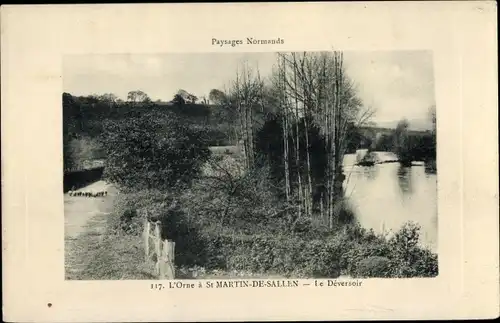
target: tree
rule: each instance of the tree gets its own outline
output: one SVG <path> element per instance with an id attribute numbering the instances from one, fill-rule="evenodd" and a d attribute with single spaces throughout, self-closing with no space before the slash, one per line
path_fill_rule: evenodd
<path id="1" fill-rule="evenodd" d="M 223 105 L 227 103 L 227 99 L 228 99 L 226 95 L 223 91 L 216 89 L 212 89 L 209 94 L 209 99 L 213 104 L 218 105 Z"/>
<path id="2" fill-rule="evenodd" d="M 105 132 L 101 139 L 106 155 L 105 176 L 110 182 L 118 185 L 122 188 L 131 190 L 152 189 L 168 190 L 178 186 L 189 185 L 194 177 L 200 174 L 202 165 L 207 161 L 210 155 L 210 151 L 206 142 L 202 140 L 203 136 L 200 130 L 196 130 L 185 124 L 180 119 L 153 112 L 142 112 L 125 120 L 108 120 L 104 128 Z"/>
<path id="3" fill-rule="evenodd" d="M 177 95 L 180 95 L 185 101 L 186 102 L 191 103 L 193 104 L 197 102 L 198 98 L 194 95 L 182 89 L 180 89 L 177 93 Z"/>
<path id="4" fill-rule="evenodd" d="M 326 212 L 320 216 L 328 219 L 333 226 L 333 217 L 334 203 L 342 198 L 343 191 L 342 184 L 345 178 L 342 167 L 344 154 L 349 147 L 348 133 L 350 125 L 357 127 L 369 121 L 374 112 L 371 108 L 363 106 L 361 100 L 357 97 L 355 83 L 348 77 L 343 62 L 343 53 L 336 51 L 332 53 L 278 53 L 279 60 L 285 62 L 279 67 L 285 86 L 282 90 L 288 104 L 283 105 L 287 110 L 289 103 L 294 102 L 293 116 L 296 120 L 295 125 L 303 124 L 305 129 L 301 133 L 296 127 L 295 132 L 295 153 L 301 151 L 300 145 L 302 141 L 299 135 L 304 135 L 305 156 L 297 155 L 296 159 L 305 158 L 305 171 L 297 176 L 299 193 L 299 199 L 303 200 L 304 211 L 307 216 L 311 218 L 314 208 L 313 203 L 314 197 L 312 157 L 312 129 L 317 126 L 325 140 L 326 154 L 328 158 L 324 185 L 325 191 L 318 208 Z"/>
<path id="5" fill-rule="evenodd" d="M 62 96 L 63 114 L 63 169 L 73 168 L 75 165 L 71 147 L 71 142 L 76 129 L 76 124 L 78 123 L 77 114 L 77 108 L 75 104 L 75 98 L 70 94 L 65 92 Z"/>
<path id="6" fill-rule="evenodd" d="M 175 104 L 180 105 L 184 105 L 185 103 L 185 101 L 183 97 L 179 94 L 175 94 L 173 100 L 171 101 Z"/>
<path id="7" fill-rule="evenodd" d="M 116 103 L 118 99 L 118 98 L 115 94 L 111 93 L 106 93 L 104 94 L 99 96 L 98 99 L 104 102 L 111 103 Z"/>
<path id="8" fill-rule="evenodd" d="M 239 138 L 242 138 L 244 149 L 246 169 L 251 169 L 255 161 L 254 133 L 256 129 L 255 118 L 255 114 L 256 110 L 263 110 L 262 106 L 263 102 L 263 89 L 264 84 L 260 78 L 260 75 L 257 68 L 257 74 L 247 63 L 243 63 L 236 71 L 236 79 L 233 83 L 229 96 L 230 104 L 236 108 L 239 124 Z"/>
<path id="9" fill-rule="evenodd" d="M 394 152 L 398 157 L 399 160 L 402 165 L 407 166 L 411 165 L 412 158 L 411 153 L 411 147 L 410 138 L 408 134 L 409 123 L 407 119 L 401 119 L 398 123 L 394 132 Z"/>
<path id="10" fill-rule="evenodd" d="M 137 91 L 132 91 L 128 92 L 127 99 L 128 101 L 133 103 L 146 102 L 151 102 L 151 100 L 147 94 L 140 90 L 135 90 Z"/>
<path id="11" fill-rule="evenodd" d="M 325 53 L 278 53 L 276 64 L 268 83 L 262 80 L 257 67 L 256 73 L 246 63 L 238 69 L 231 88 L 227 92 L 215 89 L 210 92 L 210 99 L 220 107 L 233 108 L 237 115 L 235 127 L 244 145 L 246 169 L 249 171 L 255 167 L 261 167 L 262 158 L 272 165 L 274 177 L 279 178 L 275 184 L 284 188 L 276 190 L 282 193 L 288 204 L 298 207 L 298 213 L 310 218 L 320 210 L 322 218 L 327 219 L 333 226 L 334 204 L 343 198 L 342 184 L 345 178 L 342 167 L 344 154 L 349 147 L 349 134 L 354 133 L 356 128 L 369 122 L 374 110 L 363 105 L 357 94 L 355 83 L 348 77 L 341 52 Z M 272 136 L 274 151 L 270 152 L 266 142 L 272 139 L 268 136 Z M 316 155 L 318 151 L 322 151 L 323 160 Z"/>

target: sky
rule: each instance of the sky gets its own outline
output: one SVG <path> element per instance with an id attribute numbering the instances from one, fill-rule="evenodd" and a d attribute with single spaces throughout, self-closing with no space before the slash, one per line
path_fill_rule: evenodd
<path id="1" fill-rule="evenodd" d="M 276 60 L 276 53 L 204 53 L 182 54 L 123 54 L 69 55 L 64 58 L 63 69 L 63 90 L 74 95 L 83 95 L 113 93 L 124 100 L 130 90 L 141 90 L 148 94 L 152 100 L 170 101 L 179 89 L 183 89 L 200 97 L 207 96 L 212 88 L 222 89 L 234 79 L 237 68 L 241 62 L 246 61 L 252 66 L 258 67 L 262 77 L 269 75 Z M 393 124 L 403 118 L 407 118 L 420 128 L 428 128 L 428 108 L 435 104 L 434 91 L 434 78 L 432 53 L 425 51 L 358 51 L 356 52 L 344 52 L 344 59 L 347 73 L 356 84 L 359 96 L 365 105 L 370 106 L 376 110 L 373 121 L 382 126 Z"/>

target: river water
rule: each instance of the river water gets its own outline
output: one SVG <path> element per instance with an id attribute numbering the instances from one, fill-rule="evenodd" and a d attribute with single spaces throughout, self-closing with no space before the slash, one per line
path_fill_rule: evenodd
<path id="1" fill-rule="evenodd" d="M 397 231 L 405 222 L 410 221 L 418 223 L 421 227 L 421 243 L 432 250 L 437 251 L 437 175 L 426 173 L 423 163 L 410 167 L 401 167 L 399 163 L 376 164 L 372 167 L 353 166 L 356 162 L 356 154 L 347 154 L 344 159 L 344 170 L 346 174 L 346 180 L 344 184 L 346 195 L 354 209 L 358 220 L 363 227 L 370 228 L 379 233 L 390 230 Z M 393 154 L 385 152 L 375 152 L 379 160 L 394 160 L 398 158 Z"/>

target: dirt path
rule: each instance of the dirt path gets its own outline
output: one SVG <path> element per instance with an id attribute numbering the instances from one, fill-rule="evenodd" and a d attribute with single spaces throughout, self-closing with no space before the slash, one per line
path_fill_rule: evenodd
<path id="1" fill-rule="evenodd" d="M 86 248 L 90 248 L 93 243 L 99 243 L 106 228 L 106 217 L 112 211 L 114 198 L 117 193 L 113 186 L 109 185 L 103 181 L 99 181 L 77 190 L 94 192 L 107 190 L 108 194 L 106 197 L 81 197 L 69 196 L 69 193 L 64 194 L 65 234 L 65 265 L 66 279 L 76 279 L 88 260 L 82 258 Z"/>

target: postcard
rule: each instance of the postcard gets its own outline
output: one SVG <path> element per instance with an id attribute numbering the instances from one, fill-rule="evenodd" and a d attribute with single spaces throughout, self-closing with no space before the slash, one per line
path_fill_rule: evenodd
<path id="1" fill-rule="evenodd" d="M 251 3 L 2 6 L 2 189 L 4 321 L 53 322 L 345 320 L 495 318 L 499 313 L 499 258 L 496 5 L 489 1 L 453 2 Z"/>

